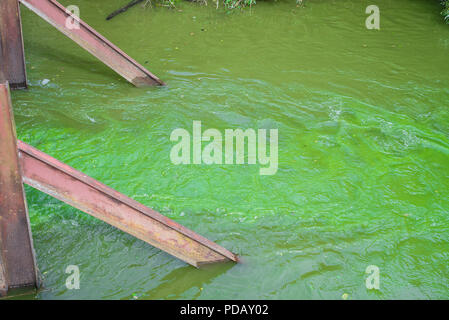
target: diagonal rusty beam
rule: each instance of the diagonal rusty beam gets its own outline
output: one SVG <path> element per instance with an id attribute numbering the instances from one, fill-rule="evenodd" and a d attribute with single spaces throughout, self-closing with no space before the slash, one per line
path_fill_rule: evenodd
<path id="1" fill-rule="evenodd" d="M 236 256 L 226 249 L 199 235 L 153 210 L 114 190 L 86 175 L 21 141 L 18 141 L 19 156 L 23 174 L 23 181 L 27 184 L 126 232 L 163 250 L 194 266 L 198 267 L 205 264 L 228 261 L 237 261 Z"/>
<path id="2" fill-rule="evenodd" d="M 197 267 L 206 264 L 227 261 L 238 261 L 237 257 L 231 252 L 147 207 L 135 201 L 23 142 L 16 140 L 15 129 L 8 84 L 0 84 L 0 294 L 7 292 L 8 288 L 39 285 L 38 271 L 36 265 L 25 196 L 22 181 L 34 187 L 163 250 Z M 68 14 L 63 6 L 53 0 L 19 0 L 24 4 L 128 80 L 137 86 L 164 84 L 164 83 L 80 20 L 80 29 L 69 30 L 65 25 Z M 2 0 L 1 4 L 12 3 L 13 0 Z M 0 81 L 4 81 L 9 76 L 0 76 Z M 1 51 L 6 48 L 1 41 Z M 1 71 L 7 70 L 4 65 Z M 0 24 L 6 21 L 1 19 Z"/>
<path id="3" fill-rule="evenodd" d="M 71 15 L 61 4 L 54 0 L 20 0 L 20 2 L 38 15 L 56 28 L 83 48 L 89 52 L 130 82 L 138 87 L 153 85 L 165 85 L 162 81 L 134 60 L 80 19 L 76 18 L 79 22 L 79 28 L 67 28 L 66 23 L 67 19 L 71 19 Z"/>
<path id="4" fill-rule="evenodd" d="M 11 103 L 7 84 L 0 84 L 0 244 L 3 249 L 0 259 L 0 291 L 3 283 L 1 279 L 6 275 L 7 279 L 15 273 L 29 276 L 31 282 L 35 270 L 28 270 L 22 266 L 34 266 L 32 242 L 27 216 L 26 203 L 22 182 L 27 184 L 136 237 L 196 267 L 206 264 L 228 261 L 238 261 L 237 257 L 226 249 L 153 210 L 33 147 L 16 139 Z M 1 265 L 6 266 L 3 273 Z"/>
<path id="5" fill-rule="evenodd" d="M 4 293 L 10 288 L 30 286 L 38 286 L 38 279 L 26 201 L 22 180 L 16 142 L 16 135 L 8 84 L 0 84 L 0 293 Z"/>

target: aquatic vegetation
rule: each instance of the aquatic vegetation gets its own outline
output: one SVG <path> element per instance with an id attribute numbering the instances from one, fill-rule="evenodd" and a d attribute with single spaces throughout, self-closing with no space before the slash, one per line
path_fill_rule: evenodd
<path id="1" fill-rule="evenodd" d="M 255 4 L 256 4 L 256 1 L 254 0 L 223 0 L 223 5 L 224 3 L 225 8 L 230 9 L 240 8 L 245 7 L 250 7 Z"/>
<path id="2" fill-rule="evenodd" d="M 133 0 L 126 6 L 117 11 L 120 13 L 126 10 L 130 7 L 144 1 L 143 7 L 149 7 L 158 6 L 167 7 L 172 9 L 176 8 L 179 3 L 186 1 L 197 3 L 203 6 L 207 6 L 210 4 L 216 7 L 217 9 L 222 6 L 227 10 L 240 9 L 251 6 L 256 4 L 256 0 L 191 0 Z M 444 19 L 449 25 L 449 0 L 440 0 L 441 5 L 444 7 L 441 13 L 444 17 Z M 297 7 L 304 5 L 305 0 L 291 0 L 292 4 L 294 3 Z M 113 13 L 108 19 L 112 18 L 114 15 Z"/>
<path id="3" fill-rule="evenodd" d="M 251 6 L 256 4 L 256 0 L 209 0 L 211 1 L 205 0 L 187 0 L 187 1 L 199 3 L 199 4 L 207 6 L 210 3 L 215 6 L 216 6 L 217 9 L 221 6 L 228 10 L 236 9 L 238 8 L 251 7 Z"/>
<path id="4" fill-rule="evenodd" d="M 449 0 L 442 0 L 441 2 L 444 7 L 444 8 L 441 14 L 444 16 L 445 21 L 449 24 Z"/>
<path id="5" fill-rule="evenodd" d="M 216 6 L 217 9 L 222 6 L 227 10 L 240 9 L 251 6 L 256 4 L 256 0 L 193 0 L 185 0 L 190 2 L 194 2 L 205 6 L 212 5 Z M 154 5 L 159 6 L 163 6 L 171 8 L 175 8 L 177 3 L 184 1 L 182 0 L 146 0 L 144 4 L 145 7 L 151 7 Z M 439 0 L 444 7 L 441 13 L 444 17 L 444 19 L 449 25 L 449 0 Z M 303 5 L 306 0 L 291 0 L 297 6 Z"/>

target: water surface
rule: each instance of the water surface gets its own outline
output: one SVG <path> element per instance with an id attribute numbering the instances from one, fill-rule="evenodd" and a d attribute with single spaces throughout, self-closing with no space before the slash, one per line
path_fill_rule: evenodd
<path id="1" fill-rule="evenodd" d="M 373 1 L 309 1 L 299 8 L 292 2 L 260 2 L 250 10 L 228 14 L 221 10 L 184 3 L 176 10 L 134 8 L 108 22 L 104 18 L 124 1 L 62 1 L 63 5 L 78 4 L 84 20 L 166 82 L 168 87 L 136 89 L 27 9 L 22 8 L 29 90 L 13 92 L 14 110 L 19 138 L 160 212 L 240 255 L 243 263 L 220 265 L 198 270 L 145 243 L 29 187 L 26 188 L 35 248 L 45 288 L 33 297 L 37 299 L 324 299 L 449 298 L 449 158 L 449 27 L 442 23 L 438 1 L 376 0 L 381 10 L 381 31 L 370 31 L 365 28 L 365 8 Z M 279 130 L 279 169 L 275 176 L 260 176 L 258 165 L 173 165 L 170 161 L 170 133 L 177 128 L 191 129 L 193 120 L 201 120 L 204 128 L 231 129 L 262 128 Z M 68 290 L 65 286 L 67 265 L 78 265 L 81 272 L 81 290 Z M 380 267 L 380 291 L 365 288 L 365 268 L 371 264 Z"/>

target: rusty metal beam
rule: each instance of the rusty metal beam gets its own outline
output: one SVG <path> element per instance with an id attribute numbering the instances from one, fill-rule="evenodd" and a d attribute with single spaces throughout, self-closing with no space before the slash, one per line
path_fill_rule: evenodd
<path id="1" fill-rule="evenodd" d="M 155 211 L 112 189 L 94 179 L 21 141 L 16 139 L 15 129 L 8 84 L 0 84 L 0 294 L 4 294 L 11 288 L 30 286 L 39 287 L 39 280 L 32 239 L 23 182 L 126 232 L 196 267 L 217 262 L 238 261 L 238 257 L 226 249 L 186 228 Z"/>
<path id="2" fill-rule="evenodd" d="M 27 184 L 130 234 L 194 266 L 199 267 L 205 264 L 228 261 L 237 261 L 237 257 L 233 253 L 153 210 L 114 190 L 86 175 L 23 142 L 18 141 L 19 156 L 23 172 L 23 181 Z"/>
<path id="3" fill-rule="evenodd" d="M 78 17 L 79 24 L 79 28 L 67 28 L 66 23 L 67 19 L 71 16 L 69 11 L 55 0 L 20 0 L 20 2 L 41 17 L 83 48 L 89 52 L 137 87 L 153 85 L 165 85 L 162 81 L 134 60 L 80 19 Z"/>
<path id="4" fill-rule="evenodd" d="M 11 89 L 23 89 L 27 87 L 27 83 L 23 44 L 22 33 L 19 4 L 18 0 L 1 0 L 0 3 L 0 83 L 9 82 Z"/>
<path id="5" fill-rule="evenodd" d="M 0 254 L 0 297 L 6 295 L 8 291 L 8 286 L 6 280 L 6 274 L 4 269 L 2 259 Z"/>
<path id="6" fill-rule="evenodd" d="M 19 162 L 16 135 L 8 84 L 0 84 L 0 256 L 0 291 L 4 292 L 11 288 L 31 286 L 37 287 L 38 283 L 37 269 L 35 259 L 32 239 L 25 195 L 22 180 L 21 170 Z"/>

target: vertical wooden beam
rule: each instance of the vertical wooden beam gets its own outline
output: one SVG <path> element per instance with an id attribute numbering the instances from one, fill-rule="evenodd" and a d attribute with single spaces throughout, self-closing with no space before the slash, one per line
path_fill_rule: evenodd
<path id="1" fill-rule="evenodd" d="M 26 201 L 19 162 L 16 135 L 8 83 L 0 85 L 0 252 L 1 256 L 0 261 L 2 265 L 0 267 L 3 280 L 3 286 L 7 289 L 32 286 L 37 287 L 38 283 L 38 278 L 32 239 Z"/>
<path id="2" fill-rule="evenodd" d="M 27 87 L 27 83 L 22 32 L 19 4 L 19 0 L 1 0 L 0 3 L 0 83 L 9 82 L 11 89 L 23 89 Z"/>

